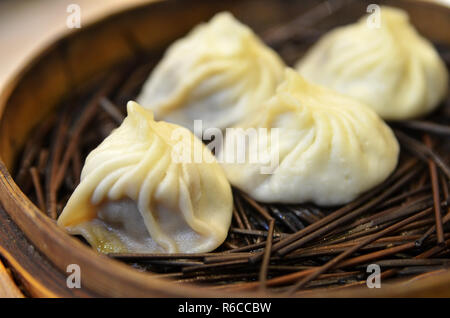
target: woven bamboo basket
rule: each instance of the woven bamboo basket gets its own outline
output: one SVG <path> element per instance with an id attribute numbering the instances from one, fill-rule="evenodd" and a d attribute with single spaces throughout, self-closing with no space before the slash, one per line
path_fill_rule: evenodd
<path id="1" fill-rule="evenodd" d="M 102 18 L 60 39 L 31 58 L 19 73 L 11 79 L 0 97 L 0 254 L 14 273 L 16 278 L 28 295 L 38 297 L 238 297 L 272 297 L 277 295 L 265 290 L 234 292 L 190 284 L 176 284 L 148 273 L 140 272 L 118 261 L 97 253 L 57 227 L 55 221 L 42 213 L 29 199 L 11 176 L 16 168 L 19 155 L 34 128 L 56 111 L 66 97 L 97 75 L 133 57 L 137 51 L 159 51 L 187 32 L 195 25 L 210 18 L 216 12 L 228 10 L 257 31 L 284 20 L 291 20 L 318 1 L 234 0 L 226 1 L 169 0 L 139 6 Z M 426 276 L 406 285 L 402 282 L 390 283 L 388 288 L 369 289 L 365 286 L 345 289 L 311 291 L 306 295 L 316 297 L 341 297 L 450 296 L 450 271 L 444 270 Z M 450 8 L 420 1 L 386 1 L 409 12 L 413 23 L 422 34 L 431 40 L 450 45 Z M 324 23 L 341 24 L 352 22 L 364 13 L 369 2 L 355 1 L 339 14 L 339 19 Z M 68 264 L 78 264 L 82 270 L 82 289 L 70 289 L 66 287 L 67 268 Z"/>

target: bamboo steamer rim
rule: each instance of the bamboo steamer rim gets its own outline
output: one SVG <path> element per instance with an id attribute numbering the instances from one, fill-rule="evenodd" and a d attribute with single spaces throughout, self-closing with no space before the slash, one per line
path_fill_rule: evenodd
<path id="1" fill-rule="evenodd" d="M 78 35 L 87 32 L 106 23 L 127 15 L 138 14 L 140 10 L 148 10 L 168 12 L 178 6 L 187 5 L 196 5 L 208 7 L 207 1 L 192 0 L 188 1 L 174 0 L 160 2 L 136 4 L 126 10 L 107 14 L 89 22 L 79 31 L 72 31 L 62 35 L 58 40 L 35 53 L 7 82 L 0 94 L 0 140 L 0 165 L 0 200 L 7 213 L 28 239 L 60 272 L 65 273 L 68 264 L 79 264 L 82 271 L 82 285 L 94 294 L 109 297 L 253 297 L 276 297 L 280 295 L 268 291 L 242 292 L 227 292 L 190 284 L 181 285 L 140 272 L 118 261 L 99 254 L 66 233 L 36 207 L 20 189 L 13 180 L 8 170 L 12 166 L 13 158 L 17 153 L 5 146 L 9 129 L 16 126 L 9 126 L 9 120 L 14 112 L 11 101 L 18 88 L 42 62 L 44 58 L 55 51 L 63 41 L 70 41 Z M 389 297 L 450 295 L 450 270 L 443 270 L 437 275 L 429 274 L 414 284 L 401 282 L 389 284 L 380 289 L 369 289 L 364 286 L 344 290 L 310 291 L 306 296 L 317 297 Z M 437 4 L 421 1 L 414 2 L 402 0 L 388 1 L 387 4 L 397 4 L 407 9 L 408 7 L 448 17 L 450 26 L 450 8 Z M 37 289 L 36 296 L 57 297 L 61 295 L 39 284 L 30 274 L 24 273 L 22 278 Z M 15 258 L 0 247 L 0 252 L 11 264 L 15 264 Z M 208 5 L 213 7 L 205 12 L 222 10 L 222 6 Z M 239 1 L 230 1 L 227 5 L 236 5 Z M 24 139 L 15 142 L 23 145 Z M 252 0 L 241 1 L 251 4 Z M 450 46 L 450 37 L 446 41 Z M 17 151 L 20 145 L 15 145 Z"/>

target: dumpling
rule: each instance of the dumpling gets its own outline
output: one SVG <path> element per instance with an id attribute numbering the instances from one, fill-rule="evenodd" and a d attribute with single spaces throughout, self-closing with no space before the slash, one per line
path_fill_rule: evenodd
<path id="1" fill-rule="evenodd" d="M 380 11 L 380 27 L 376 28 L 368 22 L 366 17 L 361 18 L 357 23 L 335 29 L 323 36 L 307 53 L 299 62 L 296 67 L 300 74 L 310 81 L 329 87 L 358 99 L 370 106 L 382 117 L 389 120 L 397 120 L 408 119 L 424 115 L 434 110 L 447 93 L 448 81 L 448 74 L 444 63 L 430 42 L 421 36 L 409 21 L 407 13 L 399 9 L 388 7 L 382 7 Z"/>
<path id="2" fill-rule="evenodd" d="M 242 138 L 242 134 L 233 133 L 234 137 L 228 138 L 231 130 L 227 131 L 222 153 L 219 154 L 226 174 L 231 184 L 241 189 L 255 199 L 262 202 L 295 203 L 313 202 L 319 205 L 327 206 L 346 203 L 385 180 L 397 166 L 399 145 L 391 130 L 371 108 L 351 98 L 331 90 L 308 82 L 292 69 L 286 69 L 286 79 L 278 88 L 275 94 L 254 117 L 250 117 L 236 125 L 245 132 L 246 146 L 239 149 L 237 138 Z M 240 156 L 246 160 L 239 162 L 238 151 L 244 151 Z M 266 128 L 268 137 L 263 133 Z M 268 158 L 274 159 L 270 164 Z M 259 133 L 252 133 L 255 129 Z M 275 133 L 277 138 L 272 138 Z"/>
<path id="3" fill-rule="evenodd" d="M 154 121 L 152 113 L 134 102 L 129 102 L 127 106 L 128 115 L 119 128 L 115 130 L 95 149 L 87 157 L 81 176 L 81 182 L 72 195 L 58 220 L 58 224 L 72 234 L 80 234 L 97 250 L 104 253 L 121 252 L 173 253 L 178 252 L 190 253 L 212 251 L 225 240 L 231 220 L 233 202 L 230 184 L 227 180 L 222 169 L 210 151 L 187 129 L 168 123 Z"/>
<path id="4" fill-rule="evenodd" d="M 185 37 L 175 42 L 167 51 L 161 62 L 157 66 L 145 83 L 141 92 L 137 99 L 140 104 L 154 112 L 156 118 L 181 125 L 193 131 L 194 120 L 202 120 L 202 130 L 213 127 L 220 129 L 230 126 L 244 117 L 256 111 L 262 102 L 273 94 L 283 75 L 284 64 L 278 55 L 268 47 L 253 33 L 251 29 L 237 21 L 230 13 L 225 12 L 218 14 L 208 23 L 197 26 Z"/>

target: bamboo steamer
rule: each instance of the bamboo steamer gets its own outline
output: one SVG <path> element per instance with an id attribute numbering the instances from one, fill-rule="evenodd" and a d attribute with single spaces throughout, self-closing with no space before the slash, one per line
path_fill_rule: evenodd
<path id="1" fill-rule="evenodd" d="M 259 291 L 238 294 L 191 285 L 178 285 L 135 270 L 128 266 L 95 252 L 58 228 L 53 220 L 42 214 L 15 183 L 10 174 L 14 168 L 16 159 L 30 132 L 37 124 L 52 113 L 63 99 L 96 75 L 133 56 L 137 50 L 151 51 L 163 48 L 188 31 L 195 25 L 210 18 L 215 13 L 222 10 L 230 10 L 241 20 L 257 30 L 280 21 L 288 21 L 302 12 L 305 8 L 316 5 L 319 1 L 233 0 L 220 2 L 191 0 L 170 0 L 142 5 L 100 19 L 74 33 L 65 36 L 30 59 L 26 65 L 6 86 L 0 96 L 0 222 L 0 254 L 12 269 L 30 296 L 42 297 L 272 297 L 277 295 Z M 326 291 L 310 291 L 304 296 L 319 297 L 373 297 L 450 296 L 450 271 L 443 270 L 426 275 L 407 284 L 400 282 L 386 284 L 380 289 L 368 289 L 365 285 L 348 289 Z M 450 8 L 426 2 L 404 0 L 382 2 L 404 8 L 409 12 L 412 22 L 422 34 L 431 40 L 450 44 Z M 340 21 L 322 21 L 332 25 L 348 23 L 362 15 L 369 2 L 357 1 L 348 6 L 339 16 Z M 70 289 L 66 287 L 66 269 L 69 264 L 77 264 L 81 267 L 82 289 Z"/>

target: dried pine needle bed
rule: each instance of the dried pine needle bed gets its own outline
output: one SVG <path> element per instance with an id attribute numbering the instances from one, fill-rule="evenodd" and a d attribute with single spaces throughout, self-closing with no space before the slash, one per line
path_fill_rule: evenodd
<path id="1" fill-rule="evenodd" d="M 264 204 L 256 202 L 237 189 L 233 189 L 234 199 L 233 219 L 228 237 L 222 246 L 214 252 L 201 254 L 123 254 L 109 255 L 140 270 L 181 283 L 193 283 L 231 290 L 251 290 L 265 287 L 284 294 L 304 293 L 313 288 L 342 288 L 366 284 L 367 265 L 374 263 L 381 266 L 383 284 L 397 278 L 414 279 L 450 266 L 450 214 L 449 204 L 450 156 L 450 95 L 436 112 L 424 119 L 390 123 L 401 145 L 401 156 L 397 169 L 385 182 L 347 205 L 331 208 L 324 208 L 309 204 L 294 205 Z M 126 102 L 135 98 L 151 70 L 161 57 L 161 51 L 149 56 L 140 56 L 97 79 L 94 84 L 73 94 L 61 107 L 58 113 L 47 118 L 33 133 L 25 146 L 14 178 L 21 188 L 45 214 L 56 220 L 78 183 L 84 159 L 124 118 Z M 306 27 L 300 18 L 272 28 L 261 35 L 266 42 L 279 52 L 287 64 L 292 64 L 304 53 L 305 49 L 325 31 L 314 28 L 314 23 L 340 9 L 335 7 L 325 13 L 317 9 L 313 18 Z M 450 68 L 450 47 L 435 44 L 446 63 Z"/>

